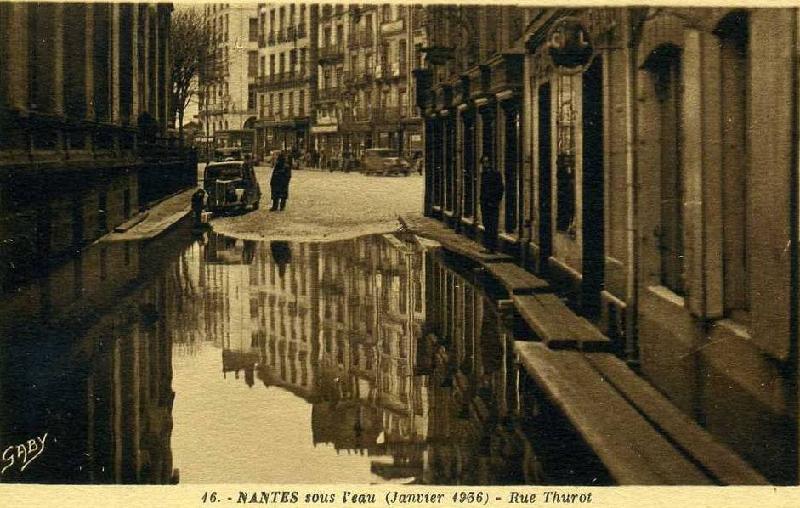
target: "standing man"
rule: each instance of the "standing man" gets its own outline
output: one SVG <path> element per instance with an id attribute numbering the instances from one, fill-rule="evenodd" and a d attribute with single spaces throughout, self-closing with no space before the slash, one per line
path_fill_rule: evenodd
<path id="1" fill-rule="evenodd" d="M 500 203 L 502 199 L 504 191 L 504 186 L 502 176 L 496 169 L 492 163 L 488 155 L 481 156 L 481 178 L 480 197 L 481 211 L 484 228 L 484 244 L 488 253 L 495 253 L 497 248 L 499 213 Z"/>
<path id="2" fill-rule="evenodd" d="M 282 151 L 278 156 L 272 172 L 270 181 L 272 205 L 269 211 L 284 210 L 288 196 L 288 190 L 291 177 L 291 167 L 285 155 Z"/>

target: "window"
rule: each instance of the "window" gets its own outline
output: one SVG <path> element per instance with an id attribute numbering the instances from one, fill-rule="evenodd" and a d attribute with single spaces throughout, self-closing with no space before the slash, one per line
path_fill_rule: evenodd
<path id="1" fill-rule="evenodd" d="M 247 107 L 248 111 L 254 111 L 256 108 L 256 100 L 257 90 L 256 85 L 252 84 L 248 84 L 248 103 Z"/>
<path id="2" fill-rule="evenodd" d="M 285 55 L 286 54 L 282 53 L 279 56 L 279 74 L 283 74 L 285 70 Z"/>
<path id="3" fill-rule="evenodd" d="M 299 93 L 299 116 L 305 116 L 305 93 L 302 89 Z M 305 272 L 300 272 L 303 273 Z"/>
<path id="4" fill-rule="evenodd" d="M 391 6 L 388 4 L 383 4 L 382 9 L 382 22 L 386 22 L 391 20 Z"/>
<path id="5" fill-rule="evenodd" d="M 279 117 L 283 117 L 284 112 L 284 108 L 283 93 L 278 93 L 278 115 Z"/>
<path id="6" fill-rule="evenodd" d="M 266 61 L 266 57 L 261 55 L 260 60 L 259 76 L 264 76 L 265 74 Z"/>
<path id="7" fill-rule="evenodd" d="M 290 117 L 294 115 L 294 92 L 290 91 L 289 93 L 288 100 L 288 113 Z"/>
<path id="8" fill-rule="evenodd" d="M 303 74 L 307 73 L 306 72 L 306 48 L 301 48 L 300 53 L 300 72 Z"/>
<path id="9" fill-rule="evenodd" d="M 680 49 L 669 44 L 656 49 L 648 60 L 646 68 L 652 74 L 658 105 L 659 118 L 655 120 L 660 128 L 660 188 L 661 192 L 660 215 L 660 223 L 657 229 L 659 243 L 661 271 L 661 284 L 681 296 L 685 293 L 683 222 L 684 183 L 683 179 L 682 156 L 681 108 L 682 86 Z"/>
<path id="10" fill-rule="evenodd" d="M 276 55 L 272 54 L 270 55 L 269 72 L 270 76 L 274 76 L 275 74 L 275 56 Z"/>
<path id="11" fill-rule="evenodd" d="M 274 94 L 270 92 L 269 96 L 269 100 L 268 105 L 269 103 L 269 109 L 268 109 L 270 117 L 274 116 Z"/>
<path id="12" fill-rule="evenodd" d="M 248 77 L 252 77 L 258 74 L 258 51 L 248 51 Z"/>
<path id="13" fill-rule="evenodd" d="M 258 23 L 258 18 L 250 18 L 249 21 L 249 39 L 248 37 L 249 42 L 258 42 L 258 34 L 259 30 Z"/>
<path id="14" fill-rule="evenodd" d="M 715 32 L 720 40 L 720 106 L 722 117 L 722 170 L 723 272 L 723 301 L 725 315 L 741 322 L 747 322 L 747 312 L 749 308 L 749 268 L 747 242 L 748 180 L 748 141 L 747 130 L 748 70 L 749 66 L 748 47 L 749 40 L 748 15 L 743 11 L 737 11 L 723 18 Z"/>
<path id="15" fill-rule="evenodd" d="M 406 74 L 407 68 L 407 64 L 406 60 L 407 56 L 407 44 L 405 39 L 401 39 L 398 44 L 398 57 L 399 67 L 401 75 Z"/>

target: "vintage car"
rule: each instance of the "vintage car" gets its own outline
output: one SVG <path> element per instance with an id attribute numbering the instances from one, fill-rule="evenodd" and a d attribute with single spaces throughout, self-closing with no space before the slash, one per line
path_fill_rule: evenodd
<path id="1" fill-rule="evenodd" d="M 396 150 L 386 148 L 366 149 L 361 162 L 362 173 L 366 175 L 393 175 L 402 174 L 407 177 L 412 170 L 411 165 L 403 158 L 399 156 Z"/>
<path id="2" fill-rule="evenodd" d="M 206 207 L 213 212 L 229 210 L 244 210 L 248 207 L 258 209 L 261 196 L 261 192 L 251 163 L 239 160 L 235 161 L 216 162 L 208 164 L 205 169 L 203 187 L 207 194 Z"/>

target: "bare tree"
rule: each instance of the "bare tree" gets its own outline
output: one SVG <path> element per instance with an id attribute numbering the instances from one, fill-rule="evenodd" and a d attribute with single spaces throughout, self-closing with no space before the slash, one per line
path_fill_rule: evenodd
<path id="1" fill-rule="evenodd" d="M 207 85 L 216 78 L 215 46 L 216 46 L 208 17 L 198 9 L 193 7 L 175 9 L 172 15 L 171 20 L 170 48 L 172 61 L 172 70 L 173 118 L 177 117 L 179 136 L 182 144 L 183 136 L 184 113 L 194 95 L 199 92 L 199 87 Z"/>

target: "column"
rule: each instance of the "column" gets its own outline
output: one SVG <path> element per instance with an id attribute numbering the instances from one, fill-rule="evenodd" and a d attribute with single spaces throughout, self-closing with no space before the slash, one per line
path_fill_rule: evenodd
<path id="1" fill-rule="evenodd" d="M 140 90 L 138 85 L 139 81 L 139 44 L 140 42 L 138 37 L 139 31 L 140 16 L 139 15 L 140 9 L 138 4 L 134 4 L 132 8 L 132 17 L 130 35 L 131 33 L 131 64 L 132 68 L 131 79 L 131 114 L 130 123 L 135 124 L 140 110 L 141 104 Z"/>
<path id="2" fill-rule="evenodd" d="M 53 96 L 52 103 L 52 113 L 59 115 L 64 115 L 64 76 L 63 71 L 64 51 L 63 41 L 64 23 L 64 3 L 55 3 L 53 6 L 53 18 L 51 26 L 53 31 L 52 37 L 53 47 L 53 56 L 52 60 L 53 65 L 52 74 L 52 84 L 51 88 Z"/>
<path id="3" fill-rule="evenodd" d="M 84 5 L 86 10 L 85 15 L 85 77 L 84 81 L 85 85 L 86 109 L 85 115 L 86 119 L 95 120 L 94 91 L 94 18 L 93 14 L 94 8 L 94 4 L 88 3 Z"/>
<path id="4" fill-rule="evenodd" d="M 111 62 L 110 77 L 111 81 L 110 102 L 110 118 L 112 123 L 116 124 L 120 124 L 120 41 L 119 37 L 120 31 L 120 4 L 116 3 L 111 5 L 111 26 L 109 32 L 109 39 L 111 51 Z"/>
<path id="5" fill-rule="evenodd" d="M 6 81 L 7 99 L 7 104 L 10 109 L 26 110 L 28 105 L 29 70 L 28 59 L 28 6 L 23 3 L 11 3 L 5 6 L 8 12 L 7 25 L 3 31 L 7 46 L 4 56 L 3 76 Z"/>

